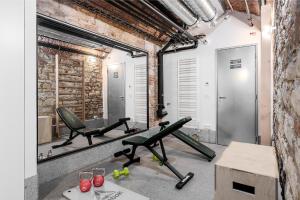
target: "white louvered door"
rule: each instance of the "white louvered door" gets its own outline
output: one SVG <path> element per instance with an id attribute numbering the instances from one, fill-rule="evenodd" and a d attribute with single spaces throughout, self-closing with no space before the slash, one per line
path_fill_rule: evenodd
<path id="1" fill-rule="evenodd" d="M 198 113 L 200 104 L 199 99 L 199 91 L 200 87 L 199 78 L 199 71 L 197 65 L 197 58 L 185 58 L 178 60 L 177 71 L 177 110 L 178 108 L 177 117 L 179 119 L 189 116 L 192 117 L 192 122 L 187 123 L 185 127 L 194 128 L 199 128 L 199 120 Z"/>
<path id="2" fill-rule="evenodd" d="M 147 69 L 146 64 L 135 64 L 135 122 L 143 123 L 147 123 L 147 88 Z"/>

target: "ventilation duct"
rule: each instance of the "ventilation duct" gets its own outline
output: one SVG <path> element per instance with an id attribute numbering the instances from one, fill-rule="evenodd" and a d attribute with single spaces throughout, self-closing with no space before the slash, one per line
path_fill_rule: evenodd
<path id="1" fill-rule="evenodd" d="M 217 10 L 212 4 L 210 0 L 183 0 L 184 3 L 197 15 L 205 22 L 209 22 L 213 20 L 216 16 L 217 14 Z"/>
<path id="2" fill-rule="evenodd" d="M 160 3 L 175 15 L 179 18 L 186 24 L 189 26 L 190 26 L 194 25 L 197 21 L 197 18 L 193 16 L 193 14 L 178 0 L 159 0 Z"/>

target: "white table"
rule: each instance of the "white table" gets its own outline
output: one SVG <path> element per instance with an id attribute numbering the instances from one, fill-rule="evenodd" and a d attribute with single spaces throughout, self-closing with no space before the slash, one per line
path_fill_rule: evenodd
<path id="1" fill-rule="evenodd" d="M 96 188 L 92 187 L 90 191 L 85 193 L 82 193 L 79 188 L 79 186 L 77 186 L 63 192 L 63 196 L 68 199 L 71 200 L 148 200 L 150 199 L 146 197 L 134 192 L 108 181 L 105 181 L 104 185 L 102 187 Z"/>

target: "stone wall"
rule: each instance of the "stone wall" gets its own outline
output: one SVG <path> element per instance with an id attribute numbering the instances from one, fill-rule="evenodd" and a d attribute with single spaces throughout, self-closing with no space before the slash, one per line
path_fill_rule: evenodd
<path id="1" fill-rule="evenodd" d="M 84 68 L 85 69 L 84 76 L 84 80 L 85 102 L 85 119 L 91 119 L 94 117 L 98 117 L 102 118 L 103 116 L 103 104 L 102 87 L 103 83 L 102 78 L 102 61 L 100 58 L 94 57 L 85 57 Z"/>
<path id="2" fill-rule="evenodd" d="M 278 1 L 274 1 L 275 17 L 274 21 L 276 28 L 274 34 L 274 94 L 273 98 L 274 102 L 274 143 L 276 147 L 280 172 L 280 178 L 282 186 L 282 194 L 285 200 L 300 200 L 300 62 L 299 25 L 299 6 L 296 0 L 280 0 Z"/>
<path id="3" fill-rule="evenodd" d="M 84 85 L 83 81 L 84 75 L 84 62 L 85 56 L 79 54 L 63 51 L 57 51 L 58 57 L 58 100 L 59 106 L 63 106 L 67 108 L 73 112 L 82 120 L 84 120 Z"/>
<path id="4" fill-rule="evenodd" d="M 57 52 L 57 50 L 48 48 L 40 47 L 38 47 L 37 59 L 38 71 L 37 75 L 38 83 L 38 115 L 41 116 L 43 115 L 55 117 L 56 94 L 55 90 L 56 86 L 55 71 L 55 56 Z"/>
<path id="5" fill-rule="evenodd" d="M 111 25 L 104 22 L 96 15 L 73 4 L 68 0 L 37 0 L 37 11 L 43 14 L 75 25 L 95 32 L 109 37 L 127 44 L 147 50 L 149 53 L 149 110 L 150 126 L 157 124 L 156 114 L 157 104 L 157 68 L 156 53 L 160 47 L 144 39 L 131 34 Z"/>
<path id="6" fill-rule="evenodd" d="M 77 53 L 63 51 L 42 46 L 38 46 L 38 112 L 39 116 L 44 115 L 52 116 L 55 120 L 56 96 L 56 83 L 55 64 L 56 60 L 55 55 L 58 54 L 58 98 L 59 100 L 58 105 L 67 107 L 83 120 L 92 118 L 95 116 L 102 118 L 103 114 L 102 91 L 102 58 L 90 55 L 86 55 Z"/>

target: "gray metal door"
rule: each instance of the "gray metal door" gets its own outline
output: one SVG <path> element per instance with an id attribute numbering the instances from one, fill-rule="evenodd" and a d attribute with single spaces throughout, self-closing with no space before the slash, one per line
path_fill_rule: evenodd
<path id="1" fill-rule="evenodd" d="M 217 129 L 218 139 L 217 137 L 218 144 L 227 145 L 232 141 L 235 141 L 251 143 L 255 143 L 256 141 L 257 130 L 256 125 L 256 46 L 246 46 L 242 47 L 218 50 L 217 53 L 217 67 L 218 73 L 217 77 L 218 81 L 217 110 Z"/>
<path id="2" fill-rule="evenodd" d="M 108 104 L 108 124 L 111 124 L 117 122 L 119 118 L 124 118 L 125 116 L 125 73 L 124 64 L 119 63 L 121 64 L 117 64 L 109 65 L 108 68 L 108 100 L 107 98 Z"/>

